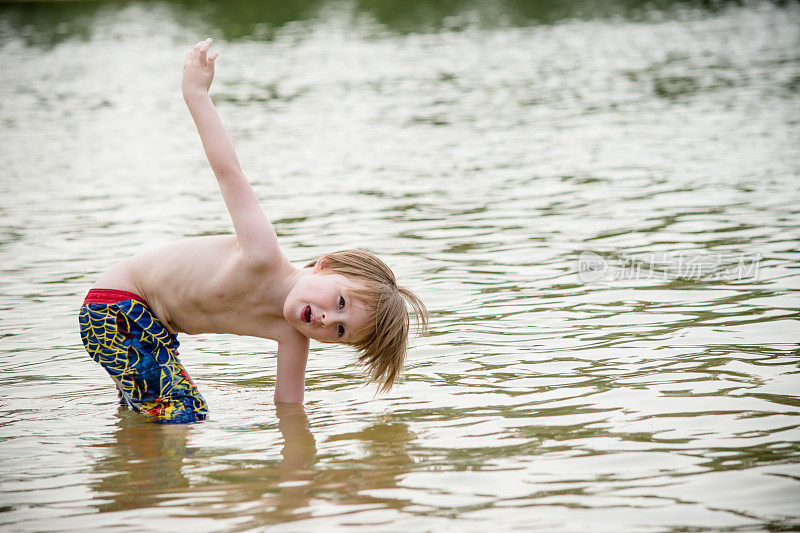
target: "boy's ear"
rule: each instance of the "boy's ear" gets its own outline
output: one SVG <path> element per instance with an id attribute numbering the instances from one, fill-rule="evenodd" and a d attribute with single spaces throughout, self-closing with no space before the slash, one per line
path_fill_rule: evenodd
<path id="1" fill-rule="evenodd" d="M 313 268 L 313 273 L 318 273 L 322 270 L 327 267 L 327 255 L 324 255 L 317 260 Z"/>

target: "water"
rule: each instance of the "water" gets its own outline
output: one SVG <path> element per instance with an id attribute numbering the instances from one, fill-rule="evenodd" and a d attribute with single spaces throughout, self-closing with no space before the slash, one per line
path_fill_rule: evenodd
<path id="1" fill-rule="evenodd" d="M 713 4 L 711 8 L 667 3 L 483 3 L 393 2 L 264 4 L 240 1 L 225 9 L 211 3 L 32 4 L 0 7 L 0 336 L 0 527 L 12 531 L 193 529 L 203 531 L 346 529 L 356 531 L 529 530 L 554 531 L 774 531 L 800 528 L 800 398 L 798 394 L 800 187 L 800 11 L 797 4 Z M 415 342 L 403 384 L 377 398 L 344 347 L 313 345 L 304 407 L 277 411 L 271 400 L 275 376 L 274 343 L 230 336 L 182 336 L 182 360 L 211 406 L 211 420 L 186 427 L 154 427 L 119 409 L 110 379 L 85 355 L 78 336 L 76 312 L 89 285 L 115 261 L 146 248 L 187 237 L 230 232 L 231 226 L 179 92 L 180 70 L 185 50 L 209 32 L 222 50 L 212 93 L 248 174 L 290 257 L 300 263 L 333 249 L 360 247 L 380 254 L 429 305 L 432 334 Z"/>

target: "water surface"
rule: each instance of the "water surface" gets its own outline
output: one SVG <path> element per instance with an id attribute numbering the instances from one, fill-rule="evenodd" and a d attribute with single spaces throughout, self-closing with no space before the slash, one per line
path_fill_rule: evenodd
<path id="1" fill-rule="evenodd" d="M 414 1 L 403 10 L 391 2 L 232 3 L 229 10 L 198 2 L 26 4 L 0 7 L 0 338 L 0 527 L 10 530 L 155 529 L 308 531 L 332 527 L 361 531 L 520 530 L 561 531 L 773 531 L 800 528 L 800 400 L 798 396 L 800 252 L 800 11 L 795 4 L 669 4 L 549 2 L 535 9 L 525 2 L 478 3 Z M 290 257 L 300 263 L 331 250 L 357 246 L 382 255 L 430 307 L 432 334 L 415 342 L 402 384 L 377 398 L 346 348 L 312 345 L 305 406 L 276 409 L 271 400 L 275 376 L 274 343 L 230 336 L 182 336 L 182 360 L 211 406 L 209 421 L 179 428 L 147 425 L 117 406 L 112 383 L 84 352 L 77 333 L 77 308 L 94 280 L 114 262 L 146 248 L 188 237 L 231 232 L 231 225 L 179 93 L 180 70 L 185 49 L 210 32 L 221 52 L 212 94 L 247 172 Z"/>

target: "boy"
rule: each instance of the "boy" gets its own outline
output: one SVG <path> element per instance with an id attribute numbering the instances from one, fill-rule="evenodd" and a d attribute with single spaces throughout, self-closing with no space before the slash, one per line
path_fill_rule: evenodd
<path id="1" fill-rule="evenodd" d="M 198 43 L 185 59 L 181 89 L 234 225 L 235 235 L 191 239 L 153 251 L 145 252 L 118 263 L 100 277 L 86 297 L 79 318 L 83 343 L 93 359 L 104 367 L 115 382 L 124 403 L 153 422 L 191 422 L 205 419 L 208 407 L 178 359 L 177 333 L 230 333 L 267 338 L 278 342 L 275 402 L 302 402 L 309 339 L 354 345 L 359 351 L 358 361 L 366 366 L 371 381 L 380 382 L 382 391 L 390 389 L 404 362 L 409 326 L 409 304 L 423 330 L 428 326 L 425 306 L 412 292 L 396 285 L 393 273 L 381 260 L 363 251 L 349 250 L 326 255 L 298 270 L 279 250 L 275 229 L 262 211 L 209 96 L 217 53 L 207 55 L 212 39 Z"/>

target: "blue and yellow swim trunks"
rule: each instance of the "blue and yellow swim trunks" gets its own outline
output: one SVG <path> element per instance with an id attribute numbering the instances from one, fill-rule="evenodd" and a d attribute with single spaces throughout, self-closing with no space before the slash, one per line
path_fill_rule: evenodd
<path id="1" fill-rule="evenodd" d="M 207 417 L 207 405 L 177 357 L 179 344 L 177 336 L 169 333 L 140 296 L 129 292 L 109 289 L 90 289 L 80 310 L 79 318 L 81 338 L 89 355 L 107 371 L 116 384 L 121 396 L 130 408 L 143 415 L 149 421 L 159 423 L 185 423 L 203 420 Z"/>

